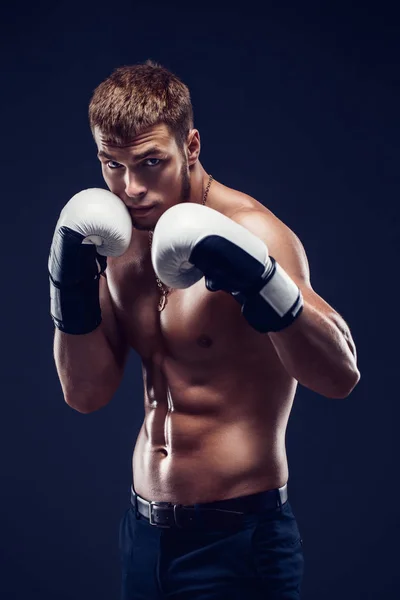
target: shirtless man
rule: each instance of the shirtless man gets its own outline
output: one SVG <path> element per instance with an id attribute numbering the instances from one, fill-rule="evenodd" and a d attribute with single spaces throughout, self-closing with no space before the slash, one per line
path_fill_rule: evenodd
<path id="1" fill-rule="evenodd" d="M 134 449 L 131 506 L 120 523 L 123 600 L 163 598 L 174 599 L 299 599 L 303 568 L 302 539 L 287 494 L 288 469 L 285 447 L 285 431 L 298 382 L 327 398 L 346 398 L 359 380 L 354 344 L 347 324 L 311 287 L 306 255 L 299 238 L 260 202 L 213 179 L 200 164 L 200 135 L 194 127 L 189 90 L 174 74 L 149 60 L 144 64 L 119 68 L 95 90 L 89 106 L 90 123 L 108 190 L 87 190 L 76 195 L 65 207 L 57 224 L 50 255 L 51 311 L 56 328 L 54 348 L 56 364 L 66 403 L 78 412 L 89 413 L 109 404 L 120 383 L 131 347 L 142 357 L 145 417 Z"/>

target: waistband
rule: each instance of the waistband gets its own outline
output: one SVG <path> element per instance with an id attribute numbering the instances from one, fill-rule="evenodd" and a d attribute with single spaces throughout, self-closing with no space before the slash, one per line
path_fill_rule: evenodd
<path id="1" fill-rule="evenodd" d="M 235 498 L 191 505 L 174 504 L 168 502 L 150 501 L 140 497 L 131 486 L 131 503 L 135 511 L 136 518 L 144 517 L 151 525 L 163 528 L 217 527 L 222 528 L 240 525 L 246 515 L 259 513 L 268 510 L 279 508 L 288 500 L 287 484 L 279 488 L 273 489 Z"/>

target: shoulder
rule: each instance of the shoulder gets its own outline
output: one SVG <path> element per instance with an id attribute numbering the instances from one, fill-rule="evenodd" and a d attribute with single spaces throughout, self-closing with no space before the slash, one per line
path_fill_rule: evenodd
<path id="1" fill-rule="evenodd" d="M 215 192 L 212 208 L 218 210 L 234 221 L 247 229 L 263 241 L 266 245 L 270 255 L 297 281 L 310 286 L 310 277 L 308 261 L 305 250 L 301 241 L 295 233 L 269 209 L 252 197 L 219 184 Z"/>

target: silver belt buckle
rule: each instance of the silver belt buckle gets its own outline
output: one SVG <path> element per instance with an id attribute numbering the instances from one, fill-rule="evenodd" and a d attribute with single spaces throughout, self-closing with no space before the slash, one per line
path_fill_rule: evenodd
<path id="1" fill-rule="evenodd" d="M 152 507 L 160 504 L 160 503 L 155 501 L 151 501 L 150 503 L 149 501 L 149 523 L 154 526 L 162 528 L 169 528 L 172 526 L 168 525 L 162 525 L 155 522 L 154 522 L 153 518 L 153 514 Z"/>

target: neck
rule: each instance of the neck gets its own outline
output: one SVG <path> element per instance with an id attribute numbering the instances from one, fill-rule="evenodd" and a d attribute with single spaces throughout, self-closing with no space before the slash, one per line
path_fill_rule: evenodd
<path id="1" fill-rule="evenodd" d="M 199 161 L 197 161 L 190 170 L 191 192 L 189 197 L 188 202 L 199 204 L 202 204 L 204 196 L 205 190 L 209 180 L 209 176 L 204 169 Z"/>

